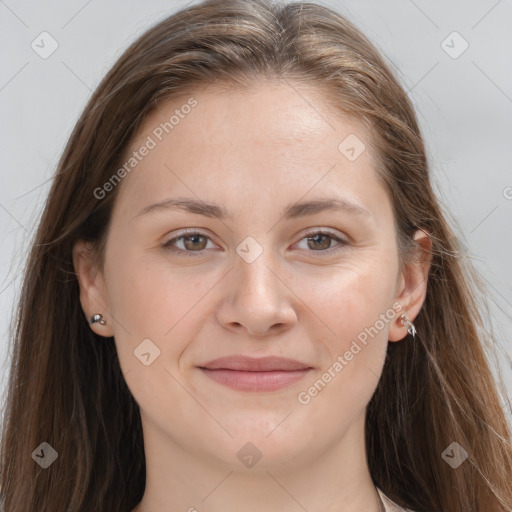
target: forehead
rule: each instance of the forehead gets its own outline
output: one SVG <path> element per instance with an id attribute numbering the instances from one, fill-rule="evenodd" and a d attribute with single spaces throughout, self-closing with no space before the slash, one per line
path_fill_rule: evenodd
<path id="1" fill-rule="evenodd" d="M 362 123 L 354 118 L 335 110 L 328 100 L 328 93 L 319 89 L 291 83 L 287 81 L 269 81 L 242 88 L 209 86 L 205 88 L 196 88 L 188 93 L 183 93 L 162 103 L 148 115 L 142 127 L 130 146 L 134 148 L 150 133 L 155 138 L 169 144 L 190 135 L 207 134 L 207 140 L 189 137 L 189 143 L 208 144 L 211 151 L 215 150 L 215 143 L 234 146 L 244 145 L 244 149 L 260 144 L 287 147 L 299 142 L 305 151 L 314 146 L 321 151 L 329 144 L 336 144 L 344 132 L 356 132 L 361 139 L 368 137 Z"/>
<path id="2" fill-rule="evenodd" d="M 246 89 L 197 88 L 166 101 L 148 115 L 125 155 L 126 162 L 134 152 L 141 153 L 144 146 L 149 147 L 123 182 L 125 201 L 135 207 L 152 200 L 162 199 L 173 192 L 202 197 L 214 195 L 217 202 L 237 198 L 243 202 L 287 196 L 286 203 L 295 194 L 297 200 L 308 191 L 323 193 L 335 189 L 343 191 L 345 196 L 355 195 L 378 185 L 370 152 L 370 141 L 362 123 L 332 108 L 324 91 L 285 82 L 255 84 Z"/>

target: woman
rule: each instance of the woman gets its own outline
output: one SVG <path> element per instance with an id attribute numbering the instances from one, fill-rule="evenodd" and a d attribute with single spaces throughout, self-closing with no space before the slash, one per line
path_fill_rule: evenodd
<path id="1" fill-rule="evenodd" d="M 347 20 L 328 8 L 309 3 L 279 4 L 262 1 L 210 0 L 178 12 L 151 28 L 127 49 L 93 94 L 64 150 L 29 259 L 19 309 L 2 447 L 2 505 L 8 512 L 49 511 L 279 510 L 338 511 L 512 511 L 511 433 L 483 349 L 489 339 L 478 311 L 475 273 L 458 258 L 459 247 L 432 190 L 424 147 L 414 110 L 404 91 L 372 44 Z"/>

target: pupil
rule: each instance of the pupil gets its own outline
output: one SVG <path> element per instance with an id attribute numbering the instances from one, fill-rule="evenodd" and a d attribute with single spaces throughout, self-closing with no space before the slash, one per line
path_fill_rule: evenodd
<path id="1" fill-rule="evenodd" d="M 317 234 L 313 236 L 312 239 L 314 242 L 315 243 L 319 243 L 319 238 L 322 239 L 326 240 L 326 243 L 322 244 L 322 248 L 328 248 L 330 244 L 330 243 L 328 240 L 329 236 L 327 235 L 321 234 Z"/>
<path id="2" fill-rule="evenodd" d="M 203 238 L 205 238 L 201 235 L 189 235 L 187 238 L 188 242 L 192 241 L 192 248 L 195 247 L 197 248 L 197 245 L 198 239 Z"/>

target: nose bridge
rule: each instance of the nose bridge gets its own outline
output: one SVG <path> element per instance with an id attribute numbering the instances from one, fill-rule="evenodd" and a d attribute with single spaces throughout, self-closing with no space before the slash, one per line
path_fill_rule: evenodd
<path id="1" fill-rule="evenodd" d="M 259 236 L 257 240 L 255 236 L 247 236 L 236 248 L 237 258 L 235 265 L 235 279 L 240 283 L 237 287 L 238 292 L 255 299 L 262 298 L 267 301 L 275 300 L 278 294 L 282 292 L 280 289 L 282 285 L 276 277 L 274 268 L 276 268 L 276 255 L 270 243 L 271 236 Z"/>
<path id="2" fill-rule="evenodd" d="M 219 320 L 225 325 L 232 325 L 242 326 L 251 334 L 263 335 L 273 326 L 283 327 L 293 321 L 294 313 L 288 297 L 287 289 L 278 277 L 280 267 L 277 254 L 270 245 L 271 236 L 251 237 L 245 238 L 236 248 L 236 255 L 233 271 L 230 276 L 230 282 L 221 307 Z"/>

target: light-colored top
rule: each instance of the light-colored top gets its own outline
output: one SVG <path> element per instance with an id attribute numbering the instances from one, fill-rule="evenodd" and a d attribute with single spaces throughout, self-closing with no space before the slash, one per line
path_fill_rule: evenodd
<path id="1" fill-rule="evenodd" d="M 405 509 L 405 508 L 399 506 L 393 502 L 377 487 L 376 488 L 378 493 L 383 503 L 385 512 L 414 512 L 409 509 Z"/>

